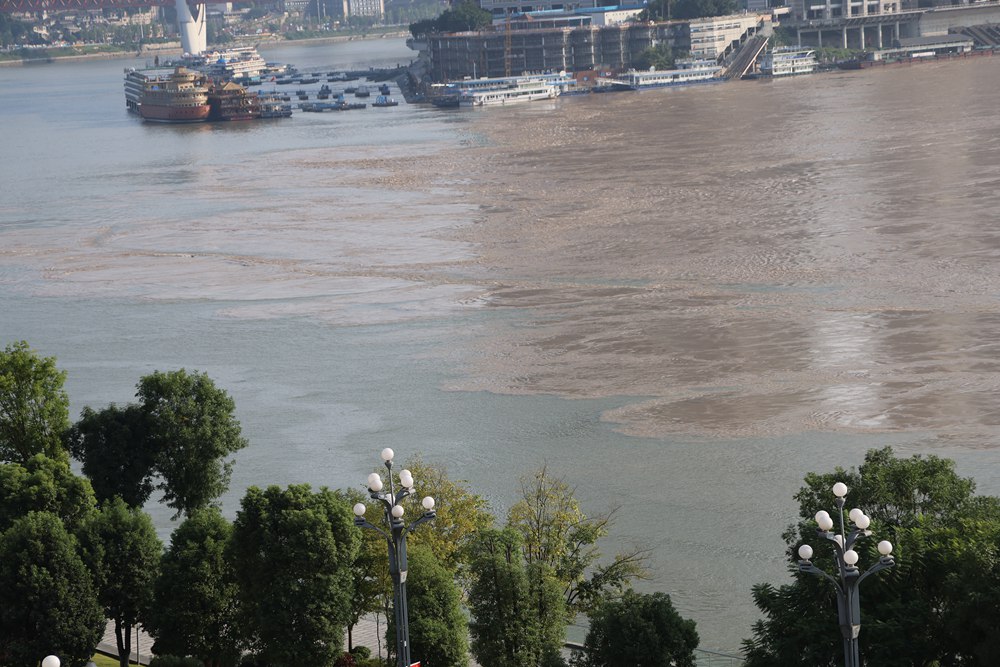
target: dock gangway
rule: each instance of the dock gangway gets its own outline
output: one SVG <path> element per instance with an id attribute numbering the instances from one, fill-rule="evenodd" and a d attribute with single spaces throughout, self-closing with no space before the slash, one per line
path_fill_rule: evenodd
<path id="1" fill-rule="evenodd" d="M 757 34 L 745 42 L 736 53 L 729 64 L 723 72 L 722 77 L 728 80 L 737 79 L 741 78 L 749 73 L 766 47 L 769 39 L 765 36 Z"/>

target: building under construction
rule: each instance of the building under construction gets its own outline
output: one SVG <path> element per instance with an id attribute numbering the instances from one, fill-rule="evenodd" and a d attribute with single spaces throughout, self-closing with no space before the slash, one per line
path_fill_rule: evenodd
<path id="1" fill-rule="evenodd" d="M 427 37 L 430 59 L 430 74 L 432 79 L 439 82 L 467 77 L 499 77 L 531 72 L 552 71 L 624 70 L 629 68 L 642 52 L 652 47 L 665 44 L 678 53 L 689 53 L 701 58 L 717 58 L 738 43 L 747 32 L 755 30 L 760 18 L 753 15 L 657 23 L 624 23 L 610 26 L 582 25 L 533 29 L 511 29 L 510 22 L 497 25 L 495 31 L 436 35 Z"/>

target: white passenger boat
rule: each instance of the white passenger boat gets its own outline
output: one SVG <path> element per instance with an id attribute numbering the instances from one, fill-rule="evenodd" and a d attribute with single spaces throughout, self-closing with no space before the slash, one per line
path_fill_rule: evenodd
<path id="1" fill-rule="evenodd" d="M 664 70 L 657 70 L 653 69 L 642 71 L 631 70 L 610 80 L 610 84 L 613 89 L 624 90 L 642 90 L 655 88 L 715 82 L 720 81 L 719 76 L 723 68 L 719 66 L 713 61 L 698 60 L 679 63 L 678 69 Z"/>
<path id="2" fill-rule="evenodd" d="M 765 54 L 761 62 L 760 71 L 762 76 L 769 77 L 777 77 L 811 73 L 817 68 L 817 61 L 814 50 L 804 49 L 775 49 Z"/>
<path id="3" fill-rule="evenodd" d="M 552 84 L 541 82 L 518 82 L 503 88 L 485 88 L 466 90 L 458 94 L 458 103 L 460 107 L 498 106 L 538 100 L 556 98 L 560 93 L 559 88 Z"/>

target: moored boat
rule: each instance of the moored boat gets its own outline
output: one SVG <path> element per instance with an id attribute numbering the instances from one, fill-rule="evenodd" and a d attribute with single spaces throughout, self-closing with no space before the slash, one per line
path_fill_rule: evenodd
<path id="1" fill-rule="evenodd" d="M 203 122 L 208 118 L 211 108 L 208 101 L 208 84 L 204 75 L 180 66 L 166 76 L 155 76 L 146 79 L 138 99 L 138 112 L 143 119 L 156 122 L 179 123 Z"/>
<path id="2" fill-rule="evenodd" d="M 399 102 L 394 99 L 385 95 L 378 95 L 372 105 L 374 107 L 389 107 L 398 106 Z"/>
<path id="3" fill-rule="evenodd" d="M 776 77 L 791 76 L 810 73 L 814 72 L 818 63 L 813 49 L 775 49 L 766 53 L 760 64 L 760 75 L 764 77 Z"/>
<path id="4" fill-rule="evenodd" d="M 255 93 L 247 91 L 244 87 L 232 82 L 221 82 L 209 88 L 208 97 L 210 108 L 209 120 L 226 121 L 251 120 L 261 117 L 261 108 L 259 96 Z"/>

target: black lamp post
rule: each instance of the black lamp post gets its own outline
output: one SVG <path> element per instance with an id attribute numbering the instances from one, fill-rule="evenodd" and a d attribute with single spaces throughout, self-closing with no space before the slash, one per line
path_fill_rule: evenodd
<path id="1" fill-rule="evenodd" d="M 867 577 L 881 570 L 892 567 L 895 563 L 891 553 L 894 546 L 886 540 L 880 541 L 877 548 L 881 556 L 879 561 L 862 573 L 856 566 L 860 555 L 852 548 L 859 537 L 872 535 L 868 528 L 871 520 L 858 508 L 850 510 L 849 518 L 853 525 L 852 530 L 848 535 L 845 531 L 844 516 L 845 497 L 849 488 L 839 481 L 832 487 L 840 523 L 840 534 L 833 534 L 834 520 L 827 511 L 820 511 L 814 516 L 818 526 L 817 535 L 831 542 L 834 548 L 839 577 L 835 577 L 813 565 L 810 560 L 814 550 L 806 543 L 797 550 L 800 558 L 798 571 L 824 577 L 832 582 L 836 590 L 838 602 L 838 615 L 843 639 L 845 667 L 861 667 L 858 639 L 861 627 L 859 584 Z"/>
<path id="2" fill-rule="evenodd" d="M 399 491 L 394 484 L 392 472 L 393 449 L 386 448 L 380 453 L 387 469 L 388 489 L 383 491 L 384 485 L 379 473 L 371 473 L 368 477 L 368 490 L 371 498 L 381 503 L 388 532 L 364 519 L 367 506 L 363 503 L 357 503 L 353 509 L 357 526 L 370 528 L 380 533 L 387 541 L 390 573 L 393 581 L 393 601 L 396 639 L 397 667 L 411 667 L 410 657 L 406 589 L 407 567 L 406 536 L 420 524 L 436 517 L 434 498 L 428 496 L 422 499 L 424 514 L 407 526 L 403 519 L 404 509 L 401 503 L 406 497 L 414 493 L 414 480 L 409 470 L 404 469 L 399 472 Z"/>

